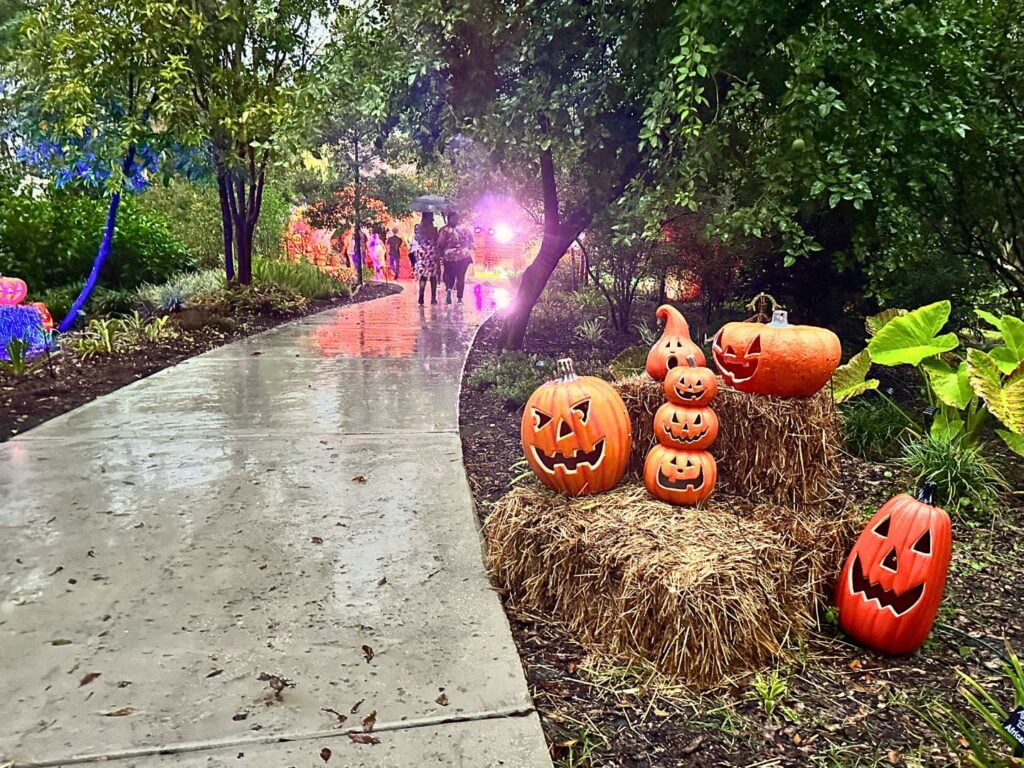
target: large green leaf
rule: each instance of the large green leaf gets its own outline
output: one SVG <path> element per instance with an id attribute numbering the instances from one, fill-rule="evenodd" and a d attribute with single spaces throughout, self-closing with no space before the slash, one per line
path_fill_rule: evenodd
<path id="1" fill-rule="evenodd" d="M 880 382 L 876 379 L 865 379 L 871 365 L 871 359 L 868 350 L 864 349 L 835 371 L 833 378 L 833 396 L 836 403 L 842 403 L 869 390 L 877 389 Z"/>
<path id="2" fill-rule="evenodd" d="M 967 358 L 968 376 L 972 387 L 976 394 L 984 400 L 988 409 L 1010 432 L 1024 435 L 1024 362 L 1008 376 L 1004 378 L 995 360 L 981 350 L 969 349 Z"/>
<path id="3" fill-rule="evenodd" d="M 941 407 L 932 421 L 929 431 L 932 437 L 951 442 L 963 435 L 965 428 L 964 422 L 957 410 L 949 407 Z"/>
<path id="4" fill-rule="evenodd" d="M 868 347 L 873 361 L 885 366 L 908 365 L 919 365 L 922 360 L 942 354 L 956 348 L 959 343 L 955 333 L 938 334 L 949 319 L 951 304 L 947 299 L 912 311 L 904 315 L 893 318 L 883 326 L 869 342 Z"/>
<path id="5" fill-rule="evenodd" d="M 929 378 L 933 390 L 937 398 L 944 404 L 958 410 L 965 409 L 975 395 L 968 378 L 966 361 L 962 361 L 957 369 L 953 369 L 945 362 L 938 358 L 924 361 L 923 366 Z"/>
<path id="6" fill-rule="evenodd" d="M 1018 364 L 1024 361 L 1024 320 L 1010 315 L 1004 315 L 1000 320 L 999 328 L 1002 334 L 1004 344 L 1013 360 Z"/>
<path id="7" fill-rule="evenodd" d="M 1017 434 L 1001 429 L 995 429 L 996 433 L 1001 437 L 1008 447 L 1020 456 L 1024 457 L 1024 434 Z"/>
<path id="8" fill-rule="evenodd" d="M 879 330 L 895 318 L 906 315 L 908 311 L 904 309 L 893 308 L 884 310 L 865 319 L 865 326 L 869 337 L 875 336 Z"/>

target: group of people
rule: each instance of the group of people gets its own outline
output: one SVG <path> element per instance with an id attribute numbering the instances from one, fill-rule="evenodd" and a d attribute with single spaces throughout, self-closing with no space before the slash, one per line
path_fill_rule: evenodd
<path id="1" fill-rule="evenodd" d="M 425 304 L 425 288 L 430 285 L 430 304 L 438 304 L 437 291 L 439 280 L 444 282 L 446 293 L 446 303 L 451 304 L 454 296 L 459 303 L 463 301 L 466 273 L 473 260 L 474 238 L 472 228 L 461 223 L 460 215 L 452 210 L 446 214 L 446 220 L 440 231 L 436 226 L 433 212 L 424 212 L 414 230 L 414 237 L 409 246 L 409 257 L 414 276 L 419 284 L 419 304 Z M 363 229 L 360 239 L 360 254 L 356 253 L 354 238 L 348 237 L 346 252 L 356 270 L 362 267 L 361 253 L 365 255 L 373 266 L 376 275 L 380 278 L 386 266 L 392 278 L 399 276 L 402 249 L 405 244 L 398 227 L 394 227 L 386 241 L 375 232 Z M 386 247 L 387 263 L 383 258 Z"/>

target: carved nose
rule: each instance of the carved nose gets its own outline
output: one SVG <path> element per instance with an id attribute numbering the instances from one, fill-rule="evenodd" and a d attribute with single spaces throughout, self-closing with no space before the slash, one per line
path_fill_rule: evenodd
<path id="1" fill-rule="evenodd" d="M 885 558 L 882 562 L 882 567 L 892 572 L 897 572 L 898 564 L 896 548 L 892 548 Z"/>
<path id="2" fill-rule="evenodd" d="M 572 435 L 573 431 L 572 426 L 564 420 L 560 421 L 558 435 L 559 439 L 563 439 Z"/>

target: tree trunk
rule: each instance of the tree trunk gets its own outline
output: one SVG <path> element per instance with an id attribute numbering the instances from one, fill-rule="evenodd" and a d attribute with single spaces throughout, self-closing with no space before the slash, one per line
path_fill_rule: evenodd
<path id="1" fill-rule="evenodd" d="M 575 232 L 570 235 L 562 234 L 549 235 L 545 234 L 537 257 L 523 272 L 514 302 L 504 321 L 501 345 L 503 349 L 521 349 L 532 310 L 544 289 L 559 260 L 579 233 Z"/>
<path id="2" fill-rule="evenodd" d="M 65 333 L 72 328 L 96 286 L 102 268 L 112 250 L 112 241 L 115 230 L 117 213 L 121 197 L 120 192 L 114 192 L 111 197 L 104 232 L 91 270 L 81 291 L 70 308 L 67 314 L 58 327 L 58 332 Z M 135 145 L 129 145 L 122 168 L 125 177 L 129 174 L 134 163 L 136 151 Z"/>
<path id="3" fill-rule="evenodd" d="M 354 140 L 354 201 L 353 250 L 356 269 L 356 286 L 362 285 L 363 279 L 362 275 L 365 256 L 362 252 L 361 225 L 361 183 L 359 149 L 359 138 L 357 134 Z"/>
<path id="4" fill-rule="evenodd" d="M 233 229 L 231 221 L 231 205 L 229 200 L 230 190 L 230 179 L 224 162 L 217 152 L 216 162 L 217 180 L 221 213 L 224 262 L 226 279 L 228 283 L 234 282 L 235 278 L 233 235 Z"/>

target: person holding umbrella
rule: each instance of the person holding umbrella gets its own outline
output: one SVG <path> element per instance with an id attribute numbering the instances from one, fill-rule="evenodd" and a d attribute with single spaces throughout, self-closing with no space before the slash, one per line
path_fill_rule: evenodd
<path id="1" fill-rule="evenodd" d="M 422 212 L 417 243 L 416 259 L 414 269 L 414 275 L 419 283 L 419 290 L 418 303 L 423 306 L 425 287 L 429 281 L 431 289 L 431 304 L 438 304 L 436 296 L 438 280 L 440 273 L 440 262 L 436 248 L 438 233 L 433 220 L 433 212 Z"/>
<path id="2" fill-rule="evenodd" d="M 446 304 L 452 304 L 452 291 L 456 291 L 458 303 L 462 303 L 464 293 L 466 272 L 473 260 L 474 240 L 472 229 L 460 223 L 460 216 L 455 210 L 447 213 L 447 223 L 438 236 L 437 248 L 444 266 L 444 280 L 446 288 Z"/>

